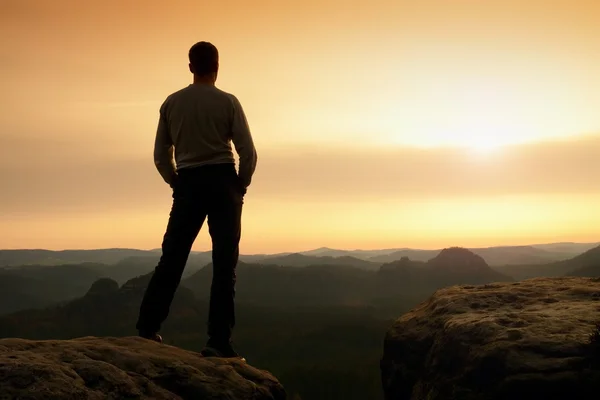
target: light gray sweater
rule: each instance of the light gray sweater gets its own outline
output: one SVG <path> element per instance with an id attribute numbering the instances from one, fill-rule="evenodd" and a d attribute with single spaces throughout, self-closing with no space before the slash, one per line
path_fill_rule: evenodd
<path id="1" fill-rule="evenodd" d="M 240 158 L 239 169 L 239 176 L 244 187 L 249 186 L 257 163 L 257 155 L 247 120 L 241 105 L 236 97 L 219 89 L 212 85 L 192 84 L 167 97 L 160 109 L 160 114 L 154 149 L 154 159 L 156 167 L 165 181 L 171 186 L 179 169 L 214 164 L 235 163 L 231 143 L 232 141 Z"/>

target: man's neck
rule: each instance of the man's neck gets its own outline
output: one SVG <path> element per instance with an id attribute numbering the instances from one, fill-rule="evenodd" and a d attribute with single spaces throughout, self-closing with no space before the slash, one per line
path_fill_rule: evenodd
<path id="1" fill-rule="evenodd" d="M 193 83 L 195 85 L 204 85 L 215 86 L 215 81 L 214 77 L 210 76 L 194 76 Z"/>

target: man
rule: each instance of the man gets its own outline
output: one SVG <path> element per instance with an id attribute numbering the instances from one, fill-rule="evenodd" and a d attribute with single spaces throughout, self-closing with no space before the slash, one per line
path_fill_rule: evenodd
<path id="1" fill-rule="evenodd" d="M 238 260 L 243 198 L 250 183 L 257 163 L 257 154 L 243 109 L 236 97 L 220 90 L 215 85 L 219 67 L 218 49 L 208 42 L 199 42 L 189 50 L 189 68 L 193 75 L 193 84 L 170 95 L 161 106 L 154 150 L 155 165 L 163 178 L 173 189 L 173 202 L 169 220 L 162 244 L 162 255 L 147 288 L 141 305 L 137 328 L 141 337 L 162 342 L 159 330 L 168 313 L 194 241 L 206 218 L 212 242 L 213 274 L 208 321 L 208 342 L 203 352 L 204 356 L 239 357 L 231 344 L 231 336 L 235 321 L 234 303 L 236 276 L 235 270 Z M 231 141 L 239 155 L 239 175 L 236 171 Z"/>

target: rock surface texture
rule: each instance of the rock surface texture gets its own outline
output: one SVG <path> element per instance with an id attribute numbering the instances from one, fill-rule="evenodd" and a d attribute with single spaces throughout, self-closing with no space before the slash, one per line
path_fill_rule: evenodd
<path id="1" fill-rule="evenodd" d="M 285 391 L 278 381 L 270 374 L 252 367 L 243 362 L 203 357 L 199 354 L 137 338 L 101 338 L 88 337 L 62 341 L 33 341 L 18 339 L 0 339 L 0 399 L 168 399 L 281 400 L 286 398 Z"/>
<path id="2" fill-rule="evenodd" d="M 587 278 L 558 278 L 554 279 L 535 279 L 514 283 L 451 287 L 437 291 L 431 298 L 397 320 L 386 336 L 381 364 L 382 380 L 387 400 L 416 400 L 555 399 L 600 399 L 600 369 L 598 365 L 598 344 L 590 344 L 590 337 L 596 323 L 600 321 L 600 280 Z"/>

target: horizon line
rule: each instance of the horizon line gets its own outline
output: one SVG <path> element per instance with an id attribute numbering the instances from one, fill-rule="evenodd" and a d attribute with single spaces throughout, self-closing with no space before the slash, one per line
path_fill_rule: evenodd
<path id="1" fill-rule="evenodd" d="M 317 251 L 319 250 L 328 251 L 358 252 L 363 251 L 367 252 L 388 251 L 412 250 L 421 251 L 433 251 L 451 248 L 479 249 L 500 248 L 508 248 L 512 247 L 517 248 L 542 246 L 553 245 L 600 245 L 600 241 L 585 242 L 563 241 L 553 242 L 507 245 L 496 245 L 477 247 L 454 245 L 428 248 L 410 247 L 374 248 L 337 248 L 325 246 L 305 250 L 293 251 L 260 252 L 256 253 L 240 253 L 240 255 L 250 256 L 254 255 L 273 254 L 298 254 Z M 159 252 L 162 248 L 147 248 L 115 247 L 108 247 L 104 248 L 67 248 L 61 249 L 39 248 L 0 248 L 0 251 L 43 251 L 56 252 L 79 251 L 126 251 Z M 205 253 L 210 252 L 213 250 L 193 250 L 189 253 Z"/>

